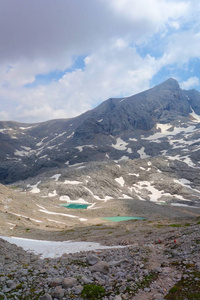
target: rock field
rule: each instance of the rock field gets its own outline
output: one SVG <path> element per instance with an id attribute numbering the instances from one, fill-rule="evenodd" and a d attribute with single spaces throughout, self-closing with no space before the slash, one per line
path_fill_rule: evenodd
<path id="1" fill-rule="evenodd" d="M 129 299 L 142 300 L 153 299 L 157 300 L 166 299 L 199 299 L 200 291 L 200 264 L 199 255 L 200 251 L 199 222 L 199 216 L 177 222 L 173 220 L 147 221 L 132 221 L 124 222 L 115 226 L 92 226 L 90 230 L 96 231 L 96 240 L 108 245 L 122 245 L 126 247 L 99 251 L 81 252 L 74 254 L 64 254 L 61 258 L 51 259 L 43 259 L 1 239 L 0 244 L 0 299 L 38 299 L 42 300 L 61 299 L 97 299 L 112 300 Z M 95 239 L 95 235 L 84 235 L 81 240 Z M 80 234 L 87 230 L 82 228 L 78 233 Z M 78 237 L 74 229 L 74 239 Z M 73 237 L 73 231 L 70 236 Z"/>

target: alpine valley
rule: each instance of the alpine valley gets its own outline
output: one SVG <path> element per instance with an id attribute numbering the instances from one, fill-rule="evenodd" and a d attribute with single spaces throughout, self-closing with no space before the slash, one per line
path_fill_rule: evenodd
<path id="1" fill-rule="evenodd" d="M 0 121 L 0 235 L 0 299 L 48 300 L 57 299 L 97 299 L 112 300 L 133 299 L 137 300 L 156 299 L 199 299 L 200 295 L 199 233 L 200 197 L 200 93 L 195 90 L 182 90 L 176 80 L 170 78 L 162 84 L 136 95 L 130 97 L 108 99 L 97 107 L 75 118 L 55 120 L 34 124 Z M 42 245 L 42 258 L 9 243 L 13 239 L 9 236 L 54 241 L 78 241 L 76 252 L 81 251 L 81 242 L 98 242 L 110 249 L 69 254 L 60 250 L 56 258 L 45 257 Z M 120 218 L 125 222 L 112 222 Z M 116 246 L 112 249 L 107 246 Z"/>
<path id="2" fill-rule="evenodd" d="M 163 83 L 142 93 L 126 98 L 108 99 L 97 107 L 75 118 L 48 121 L 43 123 L 31 124 L 25 124 L 14 122 L 0 122 L 0 179 L 2 184 L 10 185 L 11 190 L 1 185 L 1 194 L 6 196 L 1 201 L 1 214 L 7 213 L 6 221 L 16 224 L 14 220 L 20 217 L 22 223 L 29 218 L 30 226 L 41 226 L 42 224 L 50 226 L 63 227 L 93 221 L 101 217 L 121 215 L 166 215 L 168 210 L 173 216 L 181 214 L 185 208 L 195 212 L 200 209 L 200 93 L 195 90 L 182 90 L 176 80 L 169 79 Z M 68 203 L 88 204 L 88 208 L 84 210 L 66 210 L 74 213 L 67 217 L 66 212 L 62 205 Z"/>

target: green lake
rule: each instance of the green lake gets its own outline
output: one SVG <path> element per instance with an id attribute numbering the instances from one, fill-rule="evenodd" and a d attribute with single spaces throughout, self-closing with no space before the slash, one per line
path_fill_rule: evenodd
<path id="1" fill-rule="evenodd" d="M 63 207 L 71 209 L 87 209 L 88 206 L 90 206 L 90 204 L 86 204 L 76 203 L 69 203 L 65 204 L 62 204 Z"/>
<path id="2" fill-rule="evenodd" d="M 145 220 L 145 218 L 141 217 L 135 217 L 121 216 L 118 216 L 114 217 L 105 217 L 101 219 L 113 222 L 117 222 L 131 220 Z"/>

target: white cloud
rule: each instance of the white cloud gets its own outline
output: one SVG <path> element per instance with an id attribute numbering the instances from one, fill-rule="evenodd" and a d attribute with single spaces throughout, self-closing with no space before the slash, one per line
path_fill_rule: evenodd
<path id="1" fill-rule="evenodd" d="M 121 40 L 119 48 L 119 43 L 115 41 L 108 46 L 102 48 L 85 58 L 85 70 L 77 69 L 70 73 L 66 73 L 58 82 L 54 82 L 46 86 L 40 86 L 33 88 L 22 88 L 17 90 L 13 89 L 12 99 L 21 105 L 14 111 L 10 111 L 11 116 L 24 121 L 31 121 L 36 122 L 45 119 L 68 117 L 73 117 L 89 109 L 102 101 L 110 97 L 127 96 L 149 88 L 149 81 L 154 73 L 157 71 L 156 62 L 154 58 L 148 55 L 143 58 L 137 54 L 135 47 L 121 46 L 123 43 Z M 8 98 L 12 91 L 7 91 Z"/>
<path id="2" fill-rule="evenodd" d="M 192 77 L 188 78 L 188 80 L 181 83 L 180 84 L 181 88 L 183 89 L 187 89 L 194 88 L 194 87 L 199 85 L 200 83 L 199 79 L 198 78 L 194 76 L 195 77 Z"/>

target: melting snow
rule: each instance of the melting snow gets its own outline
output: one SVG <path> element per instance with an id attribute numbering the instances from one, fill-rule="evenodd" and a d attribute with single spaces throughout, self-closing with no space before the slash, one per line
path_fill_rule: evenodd
<path id="1" fill-rule="evenodd" d="M 76 148 L 81 152 L 82 152 L 84 147 L 94 148 L 94 146 L 92 145 L 85 145 L 81 146 L 74 147 Z"/>
<path id="2" fill-rule="evenodd" d="M 74 185 L 79 184 L 83 184 L 83 182 L 77 181 L 72 181 L 66 180 L 65 179 L 64 184 L 70 184 Z"/>
<path id="3" fill-rule="evenodd" d="M 129 157 L 124 155 L 117 161 L 117 162 L 125 160 L 129 160 Z"/>
<path id="4" fill-rule="evenodd" d="M 60 196 L 59 200 L 62 201 L 64 201 L 70 203 L 77 203 L 84 204 L 88 204 L 90 203 L 85 200 L 81 198 L 80 198 L 77 200 L 71 200 L 69 196 L 65 195 L 64 196 Z"/>
<path id="5" fill-rule="evenodd" d="M 150 156 L 145 153 L 145 149 L 143 146 L 141 149 L 136 152 L 140 155 L 141 160 L 142 159 L 144 159 L 149 157 Z"/>
<path id="6" fill-rule="evenodd" d="M 120 178 L 115 178 L 116 183 L 117 182 L 122 186 L 124 186 L 125 182 L 123 178 L 124 177 L 118 177 Z"/>
<path id="7" fill-rule="evenodd" d="M 57 193 L 55 189 L 53 192 L 54 193 L 48 193 L 49 198 L 50 197 L 54 197 L 57 196 Z"/>
<path id="8" fill-rule="evenodd" d="M 37 223 L 42 223 L 42 221 L 41 220 L 33 219 L 35 218 L 30 218 L 30 217 L 19 214 L 13 213 L 14 212 L 9 212 L 9 213 L 17 216 L 20 217 L 27 219 L 28 219 Z"/>
<path id="9" fill-rule="evenodd" d="M 117 138 L 116 140 L 116 144 L 112 144 L 112 147 L 118 150 L 122 150 L 120 151 L 126 150 L 126 146 L 129 144 L 127 143 L 120 138 Z"/>
<path id="10" fill-rule="evenodd" d="M 49 178 L 54 179 L 56 180 L 54 181 L 58 181 L 61 175 L 62 174 L 57 174 L 53 175 L 52 177 Z"/>
<path id="11" fill-rule="evenodd" d="M 141 176 L 140 175 L 135 173 L 128 173 L 128 175 L 133 175 L 137 177 Z"/>
<path id="12" fill-rule="evenodd" d="M 39 209 L 39 211 L 47 214 L 54 215 L 58 215 L 67 217 L 72 218 L 77 218 L 81 221 L 87 221 L 87 219 L 80 218 L 74 215 L 72 215 L 61 213 L 49 211 L 45 209 Z"/>
<path id="13" fill-rule="evenodd" d="M 190 115 L 192 118 L 192 122 L 196 123 L 200 123 L 200 116 L 194 112 L 194 111 L 191 107 L 192 113 L 190 113 Z"/>
<path id="14" fill-rule="evenodd" d="M 32 189 L 30 192 L 33 193 L 40 193 L 40 189 L 37 187 L 41 182 L 40 180 L 37 184 L 33 185 L 28 184 L 27 187 L 33 188 Z"/>
<path id="15" fill-rule="evenodd" d="M 37 255 L 41 255 L 41 259 L 48 258 L 52 258 L 61 257 L 63 254 L 76 253 L 83 251 L 88 251 L 105 249 L 122 248 L 125 246 L 108 246 L 100 245 L 99 243 L 89 242 L 79 242 L 65 241 L 61 242 L 53 241 L 47 241 L 28 239 L 23 238 L 11 237 L 0 236 L 0 238 L 1 238 L 20 247 L 22 247 L 25 251 L 29 251 L 32 252 Z"/>
<path id="16" fill-rule="evenodd" d="M 164 192 L 162 189 L 161 191 L 157 189 L 153 186 L 151 182 L 147 181 L 140 181 L 138 182 L 136 183 L 138 184 L 134 184 L 132 188 L 135 190 L 136 194 L 141 193 L 143 189 L 149 190 L 148 191 L 150 194 L 147 195 L 150 197 L 150 201 L 157 202 L 160 197 L 161 199 L 161 197 L 164 193 Z M 166 193 L 165 195 L 167 195 Z"/>

